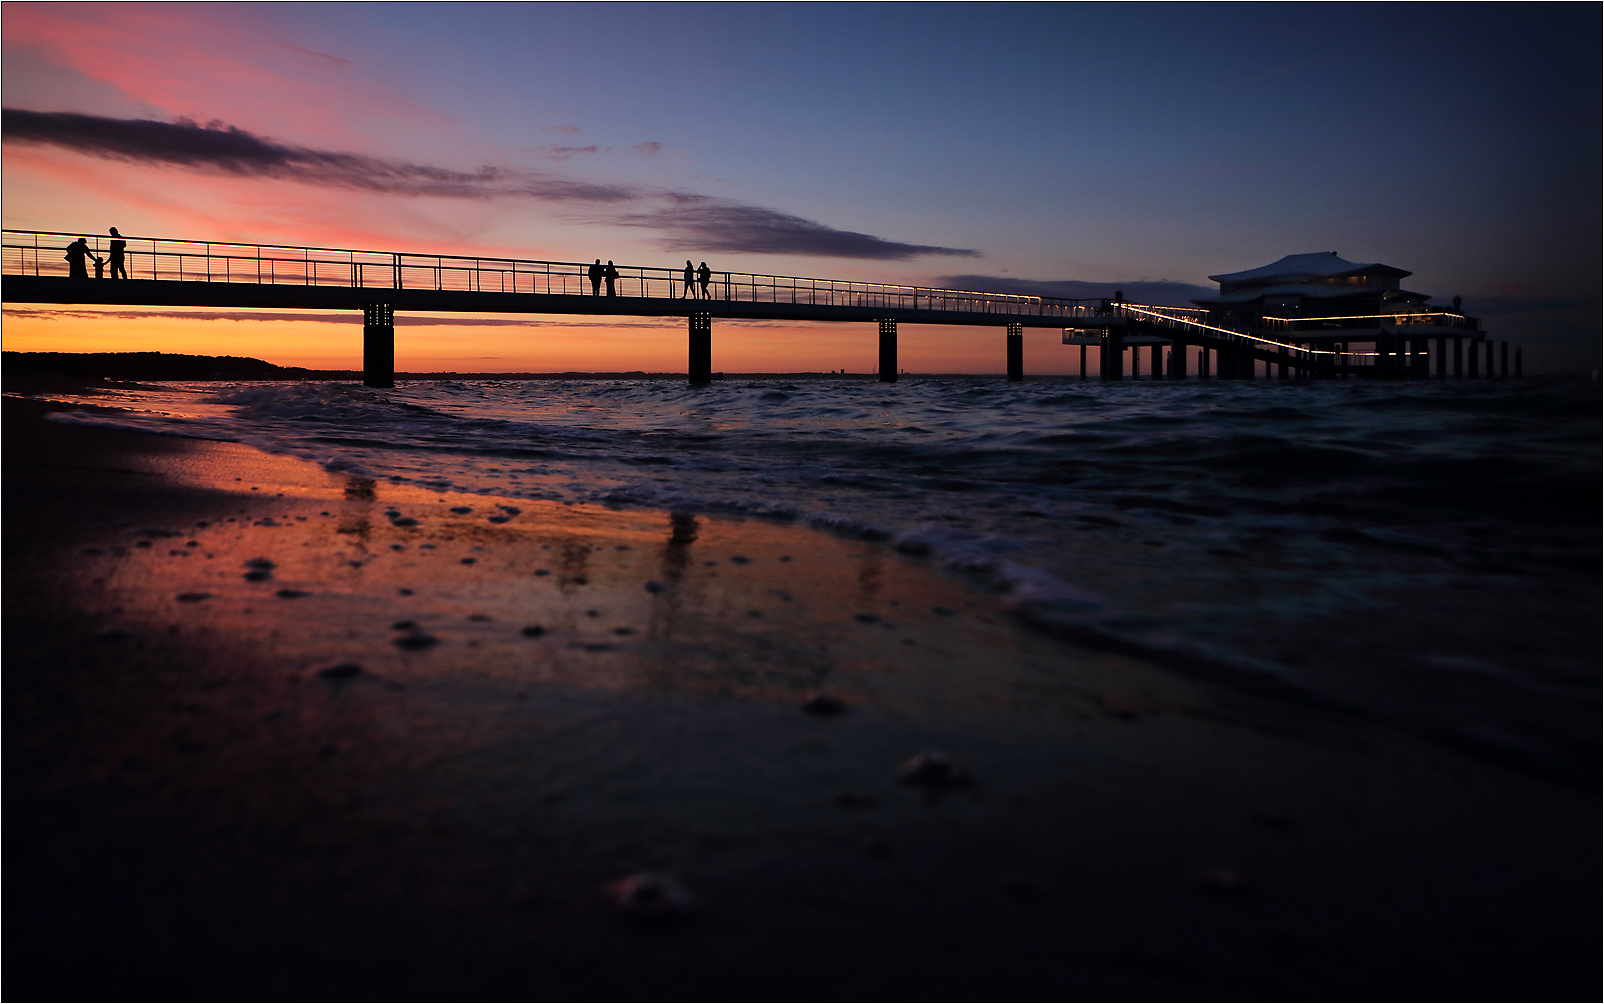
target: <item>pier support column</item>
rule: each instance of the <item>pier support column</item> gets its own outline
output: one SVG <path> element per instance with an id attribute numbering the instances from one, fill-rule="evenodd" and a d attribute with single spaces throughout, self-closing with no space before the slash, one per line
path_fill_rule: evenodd
<path id="1" fill-rule="evenodd" d="M 1479 362 L 1481 351 L 1481 345 L 1473 340 L 1469 345 L 1468 360 L 1468 377 L 1472 379 L 1478 378 L 1479 374 Z"/>
<path id="2" fill-rule="evenodd" d="M 1132 380 L 1139 380 L 1140 376 L 1140 346 L 1131 346 L 1130 374 Z"/>
<path id="3" fill-rule="evenodd" d="M 692 313 L 688 318 L 688 338 L 689 344 L 688 361 L 689 383 L 693 385 L 708 385 L 712 382 L 711 359 L 711 314 Z"/>
<path id="4" fill-rule="evenodd" d="M 1185 380 L 1187 376 L 1187 355 L 1189 347 L 1182 343 L 1177 342 L 1172 343 L 1170 360 L 1171 368 L 1170 379 L 1175 380 Z"/>
<path id="5" fill-rule="evenodd" d="M 1464 377 L 1463 354 L 1463 339 L 1459 337 L 1452 338 L 1453 344 L 1453 377 L 1457 379 Z"/>
<path id="6" fill-rule="evenodd" d="M 1515 349 L 1514 364 L 1514 375 L 1517 380 L 1523 378 L 1522 355 L 1522 351 L 1521 346 L 1517 345 Z"/>
<path id="7" fill-rule="evenodd" d="M 372 304 L 364 306 L 363 356 L 364 386 L 386 389 L 393 388 L 395 351 L 393 306 L 386 304 Z"/>
<path id="8" fill-rule="evenodd" d="M 1100 349 L 1101 371 L 1101 379 L 1106 381 L 1123 379 L 1123 356 L 1124 350 L 1123 335 L 1115 329 L 1103 329 L 1102 344 Z"/>
<path id="9" fill-rule="evenodd" d="M 1506 379 L 1510 376 L 1509 361 L 1509 346 L 1507 341 L 1499 342 L 1500 350 L 1500 371 L 1499 375 L 1501 379 Z"/>
<path id="10" fill-rule="evenodd" d="M 1447 363 L 1446 350 L 1446 337 L 1439 336 L 1436 340 L 1434 353 L 1435 359 L 1436 379 L 1441 380 L 1446 379 L 1446 367 Z"/>
<path id="11" fill-rule="evenodd" d="M 1023 369 L 1023 324 L 1012 323 L 1007 326 L 1006 342 L 1007 382 L 1020 382 L 1024 380 Z"/>
<path id="12" fill-rule="evenodd" d="M 879 363 L 879 381 L 883 383 L 896 383 L 898 378 L 897 347 L 897 324 L 896 320 L 879 319 L 879 337 L 878 355 Z"/>
<path id="13" fill-rule="evenodd" d="M 1198 360 L 1198 377 L 1201 381 L 1210 379 L 1210 350 L 1206 347 L 1199 347 Z"/>
<path id="14" fill-rule="evenodd" d="M 1155 343 L 1150 349 L 1150 370 L 1152 379 L 1159 380 L 1164 379 L 1163 358 L 1163 346 Z"/>
<path id="15" fill-rule="evenodd" d="M 1079 346 L 1080 360 L 1080 378 L 1083 382 L 1086 378 L 1087 352 L 1087 346 L 1083 344 Z"/>

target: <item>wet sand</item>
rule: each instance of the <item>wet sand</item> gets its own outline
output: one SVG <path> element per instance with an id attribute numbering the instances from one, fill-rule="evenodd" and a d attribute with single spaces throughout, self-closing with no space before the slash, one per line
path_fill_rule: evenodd
<path id="1" fill-rule="evenodd" d="M 67 427 L 40 421 L 43 405 L 5 400 L 6 989 L 11 996 L 690 997 L 1107 998 L 1589 997 L 1598 994 L 1597 792 L 1471 757 L 1354 714 L 1232 688 L 1031 631 L 1001 599 L 882 546 L 774 523 L 446 494 L 352 478 L 241 446 Z M 673 877 L 669 897 L 620 908 L 614 882 L 641 873 Z M 902 777 L 907 759 L 938 750 L 956 766 Z"/>

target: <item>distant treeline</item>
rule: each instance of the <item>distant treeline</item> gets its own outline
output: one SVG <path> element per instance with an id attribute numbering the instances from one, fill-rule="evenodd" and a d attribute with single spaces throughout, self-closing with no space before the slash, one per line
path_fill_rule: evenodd
<path id="1" fill-rule="evenodd" d="M 356 371 L 312 370 L 299 367 L 283 367 L 250 357 L 188 355 L 156 352 L 79 353 L 6 351 L 0 354 L 0 367 L 8 374 L 53 374 L 121 380 L 254 380 L 347 379 L 361 376 Z"/>

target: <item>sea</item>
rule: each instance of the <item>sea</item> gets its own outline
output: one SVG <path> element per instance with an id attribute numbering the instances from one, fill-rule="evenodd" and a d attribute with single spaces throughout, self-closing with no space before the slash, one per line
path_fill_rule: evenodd
<path id="1" fill-rule="evenodd" d="M 898 383 L 779 376 L 691 387 L 678 380 L 429 380 L 378 390 L 343 382 L 144 383 L 74 398 L 96 408 L 57 414 L 58 420 L 241 443 L 305 459 L 348 477 L 562 504 L 651 509 L 800 524 L 882 546 L 994 594 L 1030 628 L 1144 657 L 1255 695 L 1383 719 L 1525 770 L 1589 784 L 1598 778 L 1601 388 L 1593 380 L 1108 382 L 1047 378 L 1011 384 L 994 377 L 905 378 Z"/>

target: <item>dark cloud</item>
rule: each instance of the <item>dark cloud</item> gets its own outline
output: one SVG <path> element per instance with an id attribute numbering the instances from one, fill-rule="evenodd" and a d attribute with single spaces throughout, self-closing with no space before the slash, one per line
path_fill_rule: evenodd
<path id="1" fill-rule="evenodd" d="M 951 275 L 939 277 L 938 282 L 949 287 L 969 290 L 1074 299 L 1110 298 L 1118 290 L 1128 302 L 1165 306 L 1193 307 L 1192 299 L 1218 296 L 1218 287 L 1202 286 L 1175 281 L 1136 281 L 1103 283 L 1072 280 L 1033 280 L 981 275 Z"/>
<path id="2" fill-rule="evenodd" d="M 979 257 L 977 250 L 906 244 L 856 232 L 840 230 L 779 211 L 705 197 L 680 194 L 674 197 L 676 205 L 646 213 L 622 216 L 619 222 L 663 231 L 667 235 L 661 242 L 665 248 L 682 251 L 739 252 L 891 260 L 931 255 Z"/>
<path id="3" fill-rule="evenodd" d="M 1554 310 L 1567 310 L 1584 307 L 1595 311 L 1599 305 L 1598 299 L 1572 299 L 1548 297 L 1508 296 L 1495 296 L 1477 297 L 1473 296 L 1464 298 L 1463 309 L 1472 314 L 1507 314 L 1544 312 Z M 1449 299 L 1444 296 L 1436 299 Z"/>
<path id="4" fill-rule="evenodd" d="M 0 132 L 9 143 L 49 145 L 107 159 L 176 166 L 248 177 L 275 178 L 391 194 L 480 199 L 516 197 L 571 204 L 668 203 L 660 209 L 596 217 L 595 222 L 656 229 L 664 233 L 663 246 L 679 251 L 793 254 L 862 259 L 896 260 L 924 256 L 980 256 L 976 250 L 908 244 L 832 227 L 779 211 L 691 193 L 676 193 L 621 184 L 594 184 L 537 172 L 504 170 L 488 166 L 469 172 L 357 154 L 318 150 L 276 142 L 223 123 L 169 122 L 7 108 L 0 112 Z M 576 153 L 596 153 L 597 146 L 553 146 L 549 155 L 563 159 Z M 642 147 L 661 148 L 656 142 L 636 145 L 639 153 Z M 573 127 L 546 127 L 565 132 Z"/>
<path id="5" fill-rule="evenodd" d="M 168 164 L 245 176 L 280 178 L 388 193 L 463 198 L 489 198 L 511 194 L 555 201 L 618 202 L 639 196 L 627 186 L 595 185 L 486 167 L 467 172 L 355 154 L 317 150 L 278 143 L 222 123 L 166 122 L 54 112 L 38 112 L 7 108 L 0 112 L 0 131 L 8 142 L 52 145 L 95 156 L 127 161 Z"/>
<path id="6" fill-rule="evenodd" d="M 655 141 L 647 141 L 630 146 L 630 150 L 642 157 L 649 157 L 654 156 L 660 152 L 662 148 L 662 143 Z"/>
<path id="7" fill-rule="evenodd" d="M 351 65 L 351 61 L 345 58 L 317 51 L 286 43 L 274 43 L 280 47 L 290 50 L 315 59 L 327 65 L 342 68 Z"/>

